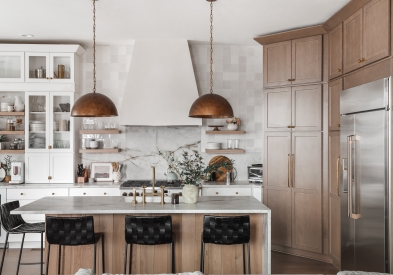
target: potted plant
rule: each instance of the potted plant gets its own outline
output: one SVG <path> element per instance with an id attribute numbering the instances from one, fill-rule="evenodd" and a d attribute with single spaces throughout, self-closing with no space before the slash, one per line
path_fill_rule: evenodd
<path id="1" fill-rule="evenodd" d="M 175 159 L 174 152 L 172 151 L 158 150 L 158 155 L 165 159 L 168 165 L 167 171 L 166 171 L 165 175 L 167 179 L 167 181 L 174 181 L 178 180 L 178 175 L 183 180 L 182 176 L 179 174 L 181 174 L 179 166 L 179 162 L 176 157 Z"/>
<path id="2" fill-rule="evenodd" d="M 240 118 L 234 117 L 232 118 L 230 118 L 226 120 L 227 125 L 228 124 L 227 128 L 229 129 L 227 130 L 233 131 L 237 130 L 240 125 L 241 125 L 241 121 Z"/>
<path id="3" fill-rule="evenodd" d="M 12 156 L 10 155 L 6 155 L 8 156 L 4 157 L 4 163 L 1 163 L 1 167 L 6 171 L 6 175 L 3 181 L 8 183 L 11 179 L 10 171 L 11 169 L 11 165 L 12 159 L 11 161 Z"/>

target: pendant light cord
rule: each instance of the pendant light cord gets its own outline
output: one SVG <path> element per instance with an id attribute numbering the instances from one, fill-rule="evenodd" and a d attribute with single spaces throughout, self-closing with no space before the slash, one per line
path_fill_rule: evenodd
<path id="1" fill-rule="evenodd" d="M 96 91 L 96 8 L 95 6 L 96 0 L 93 0 L 93 86 L 93 93 L 97 92 Z"/>
<path id="2" fill-rule="evenodd" d="M 213 1 L 210 1 L 210 11 L 211 9 L 210 16 L 210 94 L 214 93 L 213 92 L 213 45 L 212 47 L 213 41 Z"/>

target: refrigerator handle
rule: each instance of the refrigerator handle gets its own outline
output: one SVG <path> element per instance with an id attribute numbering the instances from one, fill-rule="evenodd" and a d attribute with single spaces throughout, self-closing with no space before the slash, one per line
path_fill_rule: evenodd
<path id="1" fill-rule="evenodd" d="M 359 213 L 353 213 L 352 204 L 352 197 L 353 199 L 352 188 L 353 184 L 356 184 L 355 179 L 354 181 L 353 175 L 352 154 L 352 142 L 358 140 L 358 138 L 356 135 L 352 135 L 347 137 L 348 163 L 348 177 L 347 175 L 348 183 L 348 217 L 355 220 L 361 218 L 361 214 Z"/>
<path id="2" fill-rule="evenodd" d="M 339 178 L 340 170 L 340 155 L 337 159 L 336 176 L 337 193 L 338 196 L 340 196 L 340 176 Z"/>
<path id="3" fill-rule="evenodd" d="M 290 158 L 291 154 L 288 154 L 288 188 L 292 187 L 291 186 L 290 180 L 291 178 L 291 156 Z"/>

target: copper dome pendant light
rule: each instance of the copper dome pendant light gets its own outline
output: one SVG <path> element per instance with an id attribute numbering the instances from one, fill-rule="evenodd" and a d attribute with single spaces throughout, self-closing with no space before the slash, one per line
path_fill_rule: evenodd
<path id="1" fill-rule="evenodd" d="M 200 118 L 230 118 L 234 116 L 232 107 L 228 101 L 223 97 L 219 95 L 213 93 L 213 45 L 212 47 L 213 39 L 213 3 L 217 0 L 207 0 L 210 4 L 210 53 L 210 94 L 206 94 L 198 98 L 192 105 L 189 112 L 189 117 Z"/>
<path id="2" fill-rule="evenodd" d="M 117 108 L 110 98 L 102 94 L 96 92 L 96 34 L 96 28 L 95 19 L 96 19 L 95 12 L 96 14 L 95 2 L 98 0 L 93 0 L 93 59 L 93 80 L 94 84 L 93 89 L 93 93 L 89 93 L 82 96 L 75 102 L 71 112 L 71 117 L 109 117 L 118 116 Z"/>

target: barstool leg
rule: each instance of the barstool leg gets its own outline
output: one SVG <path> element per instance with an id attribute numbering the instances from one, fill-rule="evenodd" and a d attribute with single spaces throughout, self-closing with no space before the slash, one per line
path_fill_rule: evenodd
<path id="1" fill-rule="evenodd" d="M 18 275 L 20 266 L 21 257 L 23 249 L 25 234 L 24 232 L 23 235 L 22 240 L 21 247 L 19 255 L 18 264 L 17 268 L 16 275 Z"/>
<path id="2" fill-rule="evenodd" d="M 105 264 L 104 249 L 104 235 L 102 235 L 102 273 L 105 273 Z"/>
<path id="3" fill-rule="evenodd" d="M 46 265 L 46 275 L 48 275 L 49 262 L 50 254 L 50 244 L 48 244 L 48 251 Z"/>
<path id="4" fill-rule="evenodd" d="M 124 274 L 126 274 L 127 259 L 127 255 L 128 245 L 126 242 L 125 247 L 124 262 Z"/>
<path id="5" fill-rule="evenodd" d="M 130 247 L 130 251 L 129 262 L 130 260 L 129 269 L 129 274 L 132 274 L 132 257 L 133 249 L 133 245 L 131 242 Z"/>
<path id="6" fill-rule="evenodd" d="M 96 248 L 97 244 L 95 242 L 94 247 L 94 264 L 93 271 L 95 275 L 96 273 Z"/>
<path id="7" fill-rule="evenodd" d="M 204 272 L 204 257 L 205 251 L 204 253 L 205 247 L 205 245 L 202 239 L 201 244 L 201 255 L 200 266 L 200 270 L 203 274 Z"/>
<path id="8" fill-rule="evenodd" d="M 245 245 L 243 242 L 242 246 L 243 254 L 243 274 L 246 274 L 246 260 L 245 256 L 246 257 L 245 249 Z"/>
<path id="9" fill-rule="evenodd" d="M 41 260 L 40 275 L 43 275 L 43 232 L 41 232 L 41 252 L 40 250 L 41 254 L 40 256 Z"/>
<path id="10" fill-rule="evenodd" d="M 248 243 L 248 274 L 251 274 L 251 267 L 250 260 L 251 256 L 250 251 L 250 243 Z"/>
<path id="11" fill-rule="evenodd" d="M 58 275 L 60 275 L 61 261 L 61 245 L 59 245 L 58 261 Z"/>
<path id="12" fill-rule="evenodd" d="M 175 271 L 174 260 L 174 244 L 172 240 L 171 245 L 171 273 L 173 274 L 175 273 L 174 269 Z"/>
<path id="13" fill-rule="evenodd" d="M 8 240 L 9 235 L 8 231 L 6 235 L 6 239 L 5 241 L 3 253 L 2 258 L 0 269 L 0 274 L 2 274 L 2 272 L 5 256 L 6 251 Z"/>

